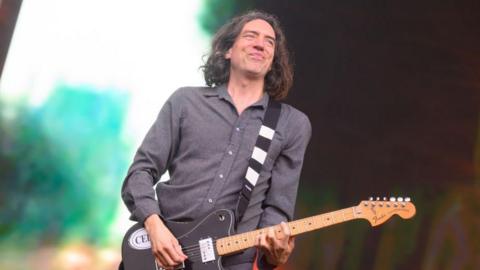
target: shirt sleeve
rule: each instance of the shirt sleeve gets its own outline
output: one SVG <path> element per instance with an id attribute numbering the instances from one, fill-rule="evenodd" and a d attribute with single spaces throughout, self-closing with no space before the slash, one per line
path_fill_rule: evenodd
<path id="1" fill-rule="evenodd" d="M 137 152 L 124 180 L 121 193 L 124 202 L 131 213 L 130 219 L 142 222 L 149 216 L 153 214 L 161 215 L 161 211 L 155 197 L 155 192 L 153 187 L 158 181 L 162 174 L 167 170 L 170 163 L 178 146 L 178 140 L 180 131 L 181 111 L 181 101 L 179 95 L 179 90 L 168 99 L 160 111 L 154 123 L 147 133 Z"/>
<path id="2" fill-rule="evenodd" d="M 262 228 L 279 224 L 283 221 L 287 222 L 292 220 L 293 218 L 299 180 L 304 158 L 305 151 L 311 137 L 311 125 L 309 119 L 302 112 L 297 119 L 290 119 L 288 129 L 289 135 L 285 146 L 275 161 L 272 171 L 270 186 L 263 204 L 263 213 L 259 223 L 259 228 Z M 258 255 L 257 265 L 259 269 L 273 269 L 274 267 L 266 262 L 265 258 L 261 252 Z"/>

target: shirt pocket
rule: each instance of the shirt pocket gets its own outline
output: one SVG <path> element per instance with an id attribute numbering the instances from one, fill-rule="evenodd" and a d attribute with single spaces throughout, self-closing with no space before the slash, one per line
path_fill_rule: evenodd
<path id="1" fill-rule="evenodd" d="M 231 127 L 223 121 L 210 114 L 189 114 L 184 120 L 181 129 L 180 152 L 192 157 L 199 158 L 211 158 L 212 155 L 224 153 L 223 152 L 229 139 Z"/>

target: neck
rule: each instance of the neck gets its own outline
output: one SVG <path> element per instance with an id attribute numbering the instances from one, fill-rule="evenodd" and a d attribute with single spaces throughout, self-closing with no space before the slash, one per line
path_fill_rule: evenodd
<path id="1" fill-rule="evenodd" d="M 258 80 L 244 79 L 231 76 L 230 77 L 227 88 L 239 115 L 249 106 L 260 100 L 263 95 L 264 82 L 263 78 Z"/>

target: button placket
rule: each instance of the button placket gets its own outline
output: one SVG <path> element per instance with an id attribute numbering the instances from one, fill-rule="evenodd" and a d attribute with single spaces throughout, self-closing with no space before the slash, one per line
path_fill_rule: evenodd
<path id="1" fill-rule="evenodd" d="M 214 205 L 215 201 L 222 192 L 224 185 L 228 184 L 226 180 L 228 179 L 227 177 L 233 165 L 235 155 L 234 153 L 238 152 L 239 145 L 242 139 L 244 128 L 242 125 L 242 120 L 244 121 L 245 117 L 239 117 L 233 125 L 233 130 L 232 134 L 230 138 L 229 144 L 226 150 L 226 155 L 220 164 L 213 184 L 210 190 L 207 195 L 207 209 L 211 209 Z"/>

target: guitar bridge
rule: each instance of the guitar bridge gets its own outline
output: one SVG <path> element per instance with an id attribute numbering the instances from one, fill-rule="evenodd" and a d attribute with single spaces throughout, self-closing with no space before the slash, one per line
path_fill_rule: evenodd
<path id="1" fill-rule="evenodd" d="M 215 260 L 215 255 L 214 251 L 213 242 L 211 238 L 206 238 L 208 239 L 203 239 L 199 241 L 199 245 L 200 249 L 201 257 L 203 263 Z"/>
<path id="2" fill-rule="evenodd" d="M 178 265 L 173 268 L 174 270 L 178 270 L 185 269 L 185 265 L 182 261 L 182 263 Z M 158 265 L 157 261 L 155 259 L 155 262 L 156 270 L 166 270 L 166 269 Z"/>

